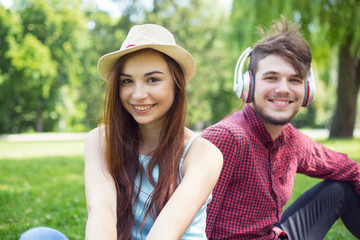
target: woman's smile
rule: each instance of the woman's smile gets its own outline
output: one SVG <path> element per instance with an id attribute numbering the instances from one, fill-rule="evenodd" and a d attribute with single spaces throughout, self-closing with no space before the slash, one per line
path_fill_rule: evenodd
<path id="1" fill-rule="evenodd" d="M 149 104 L 145 105 L 144 104 L 140 105 L 132 105 L 133 108 L 136 113 L 146 113 L 150 111 L 151 111 L 151 109 L 156 105 L 154 104 Z"/>

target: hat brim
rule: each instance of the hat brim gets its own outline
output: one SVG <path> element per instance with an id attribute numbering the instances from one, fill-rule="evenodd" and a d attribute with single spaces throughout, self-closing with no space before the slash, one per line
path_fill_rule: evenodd
<path id="1" fill-rule="evenodd" d="M 105 81 L 109 81 L 110 74 L 115 63 L 119 58 L 127 54 L 143 49 L 148 49 L 148 48 L 156 50 L 165 54 L 174 59 L 180 65 L 184 72 L 185 80 L 187 82 L 194 76 L 196 69 L 196 64 L 193 58 L 190 53 L 189 53 L 184 49 L 176 45 L 152 44 L 146 44 L 142 45 L 136 46 L 121 50 L 115 51 L 104 55 L 99 59 L 98 64 L 98 70 L 100 75 Z"/>

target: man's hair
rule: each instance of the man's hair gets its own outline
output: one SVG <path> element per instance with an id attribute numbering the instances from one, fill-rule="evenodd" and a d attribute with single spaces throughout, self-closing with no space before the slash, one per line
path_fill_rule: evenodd
<path id="1" fill-rule="evenodd" d="M 304 78 L 306 77 L 310 69 L 310 65 L 312 60 L 312 56 L 310 46 L 300 33 L 300 25 L 296 23 L 290 24 L 283 16 L 282 19 L 274 22 L 270 29 L 265 32 L 263 28 L 259 28 L 260 34 L 263 38 L 256 43 L 252 52 L 249 66 L 249 70 L 255 75 L 257 71 L 259 61 L 269 55 L 277 55 L 284 58 L 294 67 L 297 73 Z"/>

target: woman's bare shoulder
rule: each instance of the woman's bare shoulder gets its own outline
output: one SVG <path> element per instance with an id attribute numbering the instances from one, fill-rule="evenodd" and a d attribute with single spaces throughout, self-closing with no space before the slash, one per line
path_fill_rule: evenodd
<path id="1" fill-rule="evenodd" d="M 93 129 L 88 133 L 87 138 L 88 139 L 90 138 L 91 139 L 95 137 L 100 137 L 104 138 L 105 136 L 105 127 L 106 126 L 103 125 L 99 126 Z"/>
<path id="2" fill-rule="evenodd" d="M 222 166 L 223 157 L 221 152 L 220 151 L 216 146 L 206 139 L 205 139 L 200 136 L 199 136 L 194 139 L 194 140 L 188 151 L 186 158 L 188 158 L 192 161 L 196 160 L 196 161 L 205 163 L 209 163 L 214 162 L 214 164 L 218 165 L 218 164 Z M 191 131 L 186 133 L 190 135 L 190 139 L 193 134 L 197 134 Z"/>
<path id="3" fill-rule="evenodd" d="M 105 146 L 105 125 L 95 128 L 89 132 L 86 138 L 85 149 L 85 156 L 90 153 L 93 154 L 102 155 L 104 154 Z"/>
<path id="4" fill-rule="evenodd" d="M 200 136 L 199 136 L 195 138 L 191 146 L 192 151 L 197 151 L 204 152 L 202 151 L 213 153 L 217 155 L 219 154 L 222 155 L 218 148 L 216 146 L 206 139 L 205 139 Z M 185 136 L 185 145 L 195 134 L 199 134 L 187 128 L 186 127 Z"/>

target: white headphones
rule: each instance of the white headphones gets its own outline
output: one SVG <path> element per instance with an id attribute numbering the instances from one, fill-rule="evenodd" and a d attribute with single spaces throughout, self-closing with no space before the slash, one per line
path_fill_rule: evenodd
<path id="1" fill-rule="evenodd" d="M 234 73 L 234 85 L 233 90 L 237 95 L 238 97 L 243 99 L 247 103 L 252 102 L 254 98 L 255 78 L 252 72 L 248 70 L 243 75 L 243 69 L 245 62 L 252 52 L 252 48 L 248 47 L 240 56 L 237 62 Z M 316 94 L 316 87 L 312 68 L 310 68 L 309 74 L 306 79 L 304 86 L 305 90 L 304 98 L 302 104 L 303 108 L 304 107 L 313 102 Z"/>

